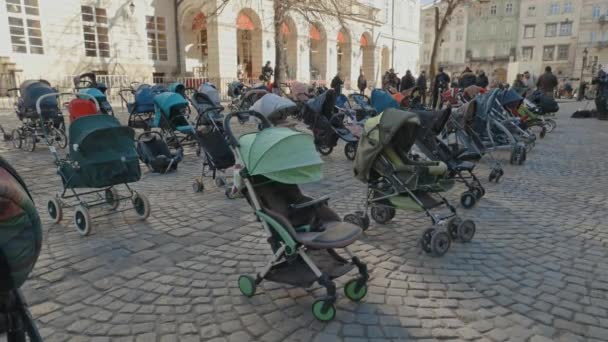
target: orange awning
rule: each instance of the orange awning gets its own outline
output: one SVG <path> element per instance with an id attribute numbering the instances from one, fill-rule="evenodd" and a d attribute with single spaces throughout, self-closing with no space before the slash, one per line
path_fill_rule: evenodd
<path id="1" fill-rule="evenodd" d="M 250 17 L 245 14 L 242 13 L 238 15 L 237 22 L 237 28 L 243 30 L 254 30 L 255 26 L 253 22 Z"/>
<path id="2" fill-rule="evenodd" d="M 368 41 L 365 35 L 362 35 L 360 40 L 360 44 L 362 47 L 366 47 L 368 45 Z"/>
<path id="3" fill-rule="evenodd" d="M 309 38 L 312 40 L 321 40 L 321 34 L 315 25 L 311 25 L 310 28 Z"/>
<path id="4" fill-rule="evenodd" d="M 281 30 L 282 34 L 287 35 L 291 34 L 290 33 L 290 31 L 288 26 L 284 21 L 281 26 Z"/>
<path id="5" fill-rule="evenodd" d="M 343 32 L 341 31 L 338 33 L 337 40 L 340 43 L 346 43 L 346 38 Z"/>
<path id="6" fill-rule="evenodd" d="M 199 12 L 194 18 L 192 22 L 192 30 L 195 31 L 199 31 L 205 28 L 206 28 L 207 22 L 206 24 L 206 19 L 205 15 L 201 12 Z"/>

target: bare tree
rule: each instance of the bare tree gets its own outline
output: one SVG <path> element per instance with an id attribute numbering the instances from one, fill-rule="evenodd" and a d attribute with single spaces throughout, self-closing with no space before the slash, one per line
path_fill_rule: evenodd
<path id="1" fill-rule="evenodd" d="M 434 39 L 431 54 L 431 59 L 429 65 L 429 78 L 434 85 L 437 68 L 436 69 L 436 63 L 437 55 L 443 39 L 442 40 L 443 33 L 450 21 L 453 13 L 455 9 L 467 2 L 467 0 L 437 0 L 434 5 Z"/>
<path id="2" fill-rule="evenodd" d="M 295 13 L 299 14 L 310 24 L 332 17 L 339 21 L 340 25 L 345 26 L 345 19 L 355 19 L 365 17 L 365 13 L 360 13 L 358 7 L 358 1 L 354 0 L 273 0 L 273 6 L 274 18 L 273 23 L 275 47 L 275 66 L 274 75 L 276 84 L 282 83 L 287 79 L 286 70 L 287 61 L 285 47 L 283 43 L 283 32 L 282 27 L 290 13 Z M 215 10 L 207 16 L 212 16 L 220 14 L 230 2 L 238 0 L 220 0 Z"/>

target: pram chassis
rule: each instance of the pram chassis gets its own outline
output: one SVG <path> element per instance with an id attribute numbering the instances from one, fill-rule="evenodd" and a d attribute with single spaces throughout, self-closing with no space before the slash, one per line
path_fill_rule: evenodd
<path id="1" fill-rule="evenodd" d="M 129 196 L 119 196 L 117 191 L 114 185 L 84 192 L 77 192 L 74 188 L 69 186 L 71 178 L 67 178 L 64 174 L 61 173 L 60 165 L 69 161 L 60 157 L 55 148 L 49 141 L 45 131 L 45 137 L 50 151 L 54 157 L 58 172 L 62 178 L 63 188 L 60 194 L 56 194 L 47 204 L 47 211 L 53 222 L 58 223 L 63 219 L 63 208 L 75 208 L 74 217 L 74 221 L 79 234 L 86 236 L 90 234 L 92 227 L 92 219 L 130 210 L 126 208 L 120 210 L 116 210 L 121 202 L 131 200 L 133 207 L 141 220 L 145 220 L 150 215 L 150 205 L 148 199 L 143 195 L 131 189 L 128 184 L 124 183 L 129 192 Z M 105 204 L 109 206 L 110 212 L 91 217 L 89 211 L 90 208 L 98 207 Z M 43 98 L 47 97 L 61 95 L 58 93 L 44 95 L 39 98 L 36 104 L 37 115 L 41 115 L 40 103 Z M 96 194 L 96 199 L 92 202 L 88 202 L 82 197 L 88 195 Z M 79 94 L 79 96 L 90 97 L 95 104 L 97 110 L 99 111 L 99 105 L 95 98 L 86 94 Z M 68 200 L 76 197 L 77 203 L 69 204 L 64 203 L 63 200 Z M 66 195 L 68 188 L 73 193 L 70 195 Z M 103 198 L 101 195 L 102 191 L 104 194 Z"/>
<path id="2" fill-rule="evenodd" d="M 23 342 L 27 341 L 36 342 L 43 342 L 42 338 L 39 332 L 34 319 L 33 319 L 21 292 L 18 288 L 5 293 L 0 294 L 3 298 L 0 301 L 0 334 L 6 334 L 6 342 Z"/>

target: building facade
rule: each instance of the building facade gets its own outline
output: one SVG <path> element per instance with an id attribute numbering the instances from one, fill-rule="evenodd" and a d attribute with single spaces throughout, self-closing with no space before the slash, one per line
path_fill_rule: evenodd
<path id="1" fill-rule="evenodd" d="M 0 87 L 29 78 L 46 78 L 54 84 L 64 82 L 74 75 L 88 71 L 115 76 L 132 81 L 151 81 L 178 76 L 206 79 L 220 83 L 235 78 L 257 79 L 265 60 L 275 64 L 272 0 L 233 0 L 219 14 L 215 14 L 219 0 L 183 0 L 178 7 L 174 0 L 0 0 L 0 41 L 9 43 L 0 45 Z M 281 27 L 286 50 L 287 73 L 290 79 L 325 82 L 340 71 L 347 80 L 356 80 L 360 69 L 366 71 L 368 80 L 379 81 L 383 72 L 391 67 L 401 70 L 415 67 L 418 61 L 419 0 L 345 1 L 345 12 L 358 14 L 345 20 L 342 26 L 336 17 L 323 17 L 312 23 L 297 13 L 290 14 Z"/>
<path id="2" fill-rule="evenodd" d="M 578 41 L 575 54 L 577 57 L 574 63 L 574 75 L 588 82 L 598 72 L 600 65 L 604 66 L 608 65 L 608 2 L 600 0 L 583 0 L 581 5 Z"/>

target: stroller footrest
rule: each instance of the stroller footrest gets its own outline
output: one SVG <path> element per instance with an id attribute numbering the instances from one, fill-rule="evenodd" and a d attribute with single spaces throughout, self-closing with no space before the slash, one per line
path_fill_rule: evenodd
<path id="1" fill-rule="evenodd" d="M 310 287 L 317 281 L 317 277 L 314 273 L 302 258 L 298 256 L 295 260 L 274 265 L 264 278 L 270 281 L 301 287 Z M 308 251 L 307 253 L 310 258 L 321 271 L 326 274 L 332 279 L 338 278 L 352 270 L 355 266 L 351 263 L 343 263 L 339 262 L 330 256 L 325 249 L 324 250 Z"/>

